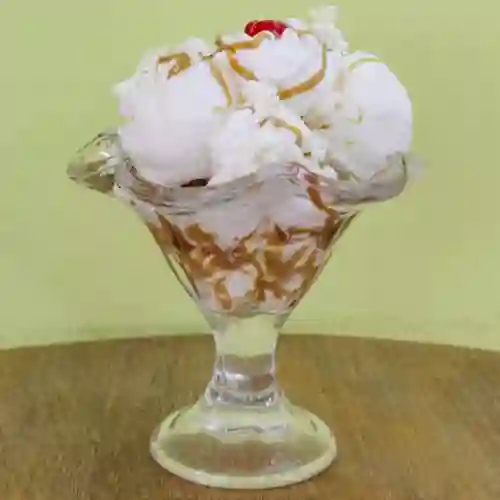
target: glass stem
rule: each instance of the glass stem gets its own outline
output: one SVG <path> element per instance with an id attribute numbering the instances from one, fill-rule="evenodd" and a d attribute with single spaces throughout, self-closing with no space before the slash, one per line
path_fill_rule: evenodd
<path id="1" fill-rule="evenodd" d="M 260 315 L 248 318 L 229 318 L 225 321 L 219 322 L 214 332 L 216 355 L 212 378 L 206 390 L 205 397 L 209 404 L 233 404 L 253 406 L 270 406 L 275 404 L 281 395 L 276 382 L 276 350 L 279 333 L 278 329 L 280 317 L 270 315 Z"/>

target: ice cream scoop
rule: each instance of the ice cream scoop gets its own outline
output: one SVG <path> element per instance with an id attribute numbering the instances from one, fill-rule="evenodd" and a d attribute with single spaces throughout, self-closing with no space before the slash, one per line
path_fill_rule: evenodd
<path id="1" fill-rule="evenodd" d="M 168 186 L 201 186 L 228 182 L 256 171 L 271 163 L 295 162 L 333 178 L 368 179 L 381 170 L 392 155 L 408 153 L 412 135 L 412 106 L 407 92 L 394 74 L 373 54 L 362 52 L 349 53 L 347 44 L 337 26 L 337 10 L 333 7 L 312 10 L 307 20 L 290 19 L 286 21 L 258 20 L 249 22 L 242 33 L 218 36 L 212 44 L 193 37 L 171 50 L 158 50 L 145 57 L 132 77 L 115 88 L 125 122 L 117 131 L 124 149 L 141 175 L 147 180 Z"/>

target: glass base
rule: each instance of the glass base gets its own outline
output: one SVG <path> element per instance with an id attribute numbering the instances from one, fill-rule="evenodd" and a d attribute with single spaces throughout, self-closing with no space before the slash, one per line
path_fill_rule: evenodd
<path id="1" fill-rule="evenodd" d="M 151 452 L 155 460 L 168 471 L 189 481 L 211 487 L 238 489 L 262 489 L 279 487 L 304 481 L 319 473 L 329 466 L 336 455 L 336 444 L 330 430 L 319 418 L 303 409 L 293 406 L 283 396 L 268 406 L 241 405 L 222 403 L 210 404 L 203 398 L 193 406 L 184 408 L 168 416 L 155 431 L 151 440 Z"/>

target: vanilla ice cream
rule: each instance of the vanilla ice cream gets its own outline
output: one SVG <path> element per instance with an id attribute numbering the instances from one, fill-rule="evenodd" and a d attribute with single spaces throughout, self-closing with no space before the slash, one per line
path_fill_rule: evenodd
<path id="1" fill-rule="evenodd" d="M 288 19 L 278 31 L 263 29 L 250 35 L 244 32 L 219 37 L 211 44 L 193 37 L 171 50 L 156 50 L 144 57 L 134 76 L 115 87 L 124 121 L 118 132 L 124 149 L 141 175 L 149 181 L 169 186 L 179 186 L 201 179 L 210 184 L 221 184 L 247 175 L 269 164 L 294 162 L 334 179 L 341 175 L 356 180 L 370 179 L 394 153 L 406 153 L 410 148 L 412 133 L 412 107 L 407 92 L 394 74 L 374 55 L 362 52 L 349 53 L 347 44 L 337 26 L 335 7 L 312 10 L 308 20 Z"/>

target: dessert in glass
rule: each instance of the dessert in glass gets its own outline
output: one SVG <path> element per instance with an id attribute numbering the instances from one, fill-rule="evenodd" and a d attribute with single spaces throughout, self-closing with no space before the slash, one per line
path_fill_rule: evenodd
<path id="1" fill-rule="evenodd" d="M 413 166 L 408 155 L 412 133 L 412 104 L 402 84 L 374 54 L 350 52 L 336 24 L 336 8 L 328 7 L 312 11 L 307 21 L 252 21 L 243 32 L 217 37 L 212 44 L 193 37 L 173 49 L 160 49 L 147 54 L 132 77 L 116 87 L 124 124 L 97 136 L 79 151 L 68 167 L 69 176 L 78 183 L 119 199 L 135 210 L 155 240 L 172 271 L 199 308 L 212 329 L 216 352 L 212 377 L 198 401 L 167 416 L 152 435 L 150 447 L 154 459 L 168 471 L 193 482 L 223 488 L 270 488 L 304 481 L 327 468 L 336 456 L 335 439 L 327 424 L 313 414 L 290 403 L 276 381 L 275 355 L 280 328 L 314 283 L 331 256 L 331 248 L 367 204 L 390 199 L 404 190 Z"/>

